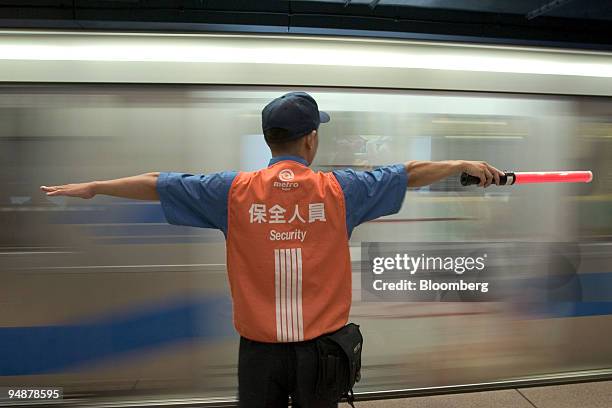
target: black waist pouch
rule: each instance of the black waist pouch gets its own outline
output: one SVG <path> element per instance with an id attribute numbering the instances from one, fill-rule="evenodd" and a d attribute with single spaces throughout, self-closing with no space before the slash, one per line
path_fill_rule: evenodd
<path id="1" fill-rule="evenodd" d="M 316 390 L 317 395 L 324 399 L 339 400 L 344 396 L 352 407 L 354 398 L 352 389 L 355 383 L 359 381 L 361 376 L 361 354 L 363 342 L 363 338 L 358 324 L 350 323 L 335 332 L 320 336 L 316 341 L 318 356 L 318 372 Z"/>

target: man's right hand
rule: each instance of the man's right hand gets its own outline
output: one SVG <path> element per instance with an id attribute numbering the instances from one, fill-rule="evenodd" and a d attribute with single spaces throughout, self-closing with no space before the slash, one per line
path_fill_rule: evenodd
<path id="1" fill-rule="evenodd" d="M 77 197 L 85 199 L 93 198 L 96 194 L 95 195 L 94 183 L 87 182 L 83 183 L 70 184 L 55 186 L 41 186 L 40 189 L 45 192 L 47 196 L 64 196 Z"/>
<path id="2" fill-rule="evenodd" d="M 464 172 L 472 176 L 478 177 L 480 180 L 479 186 L 483 187 L 487 187 L 493 183 L 499 186 L 500 182 L 500 176 L 504 176 L 504 172 L 501 171 L 487 163 L 483 161 L 461 161 L 462 172 Z"/>
<path id="3" fill-rule="evenodd" d="M 454 175 L 465 172 L 480 179 L 479 187 L 487 187 L 493 183 L 499 185 L 500 181 L 500 176 L 504 175 L 504 173 L 485 162 L 481 161 L 449 160 L 451 161 L 411 161 L 406 163 L 405 167 L 408 174 L 408 187 L 420 187 L 432 184 L 445 178 Z"/>

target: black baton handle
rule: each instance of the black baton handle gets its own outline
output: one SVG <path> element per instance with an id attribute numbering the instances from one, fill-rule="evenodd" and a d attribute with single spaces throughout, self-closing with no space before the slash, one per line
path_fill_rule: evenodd
<path id="1" fill-rule="evenodd" d="M 464 172 L 460 176 L 460 182 L 462 186 L 477 185 L 480 183 L 480 179 L 478 177 L 470 175 Z M 514 172 L 504 172 L 504 175 L 500 176 L 500 185 L 511 185 L 515 183 L 516 178 Z"/>

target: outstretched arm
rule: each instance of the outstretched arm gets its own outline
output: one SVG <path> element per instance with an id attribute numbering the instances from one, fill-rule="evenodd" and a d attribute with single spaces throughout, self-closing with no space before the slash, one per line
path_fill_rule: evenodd
<path id="1" fill-rule="evenodd" d="M 89 199 L 98 194 L 108 195 L 118 197 L 143 200 L 153 200 L 158 201 L 159 197 L 156 189 L 156 185 L 160 172 L 153 172 L 135 176 L 105 181 L 99 181 L 53 186 L 40 186 L 41 190 L 45 192 L 47 196 L 68 196 Z"/>
<path id="2" fill-rule="evenodd" d="M 450 161 L 411 161 L 406 163 L 405 167 L 408 174 L 408 187 L 422 187 L 436 182 L 453 175 L 465 172 L 480 179 L 479 186 L 486 187 L 494 183 L 499 186 L 500 180 L 500 176 L 505 174 L 503 172 L 485 162 L 475 161 L 452 160 Z"/>

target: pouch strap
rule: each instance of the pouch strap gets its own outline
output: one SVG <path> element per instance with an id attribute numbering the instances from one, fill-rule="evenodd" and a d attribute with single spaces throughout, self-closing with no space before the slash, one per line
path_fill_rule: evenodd
<path id="1" fill-rule="evenodd" d="M 354 395 L 352 387 L 347 394 L 346 397 L 346 402 L 353 408 L 355 408 L 354 403 L 355 400 Z"/>

